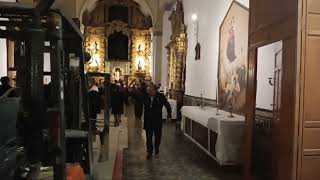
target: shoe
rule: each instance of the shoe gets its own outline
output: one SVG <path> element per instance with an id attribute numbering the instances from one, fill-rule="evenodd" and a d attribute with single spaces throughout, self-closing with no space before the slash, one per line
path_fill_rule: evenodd
<path id="1" fill-rule="evenodd" d="M 149 159 L 153 158 L 152 157 L 151 153 L 150 155 L 149 153 L 146 158 Z"/>

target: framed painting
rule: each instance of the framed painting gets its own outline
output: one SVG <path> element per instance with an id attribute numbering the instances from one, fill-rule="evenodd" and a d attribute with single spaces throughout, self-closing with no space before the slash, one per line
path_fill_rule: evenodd
<path id="1" fill-rule="evenodd" d="M 232 111 L 238 114 L 244 114 L 245 105 L 246 99 L 246 85 L 247 81 L 246 78 L 248 57 L 248 53 L 249 13 L 248 9 L 238 2 L 237 1 L 233 1 L 220 27 L 219 55 L 218 70 L 218 96 L 217 98 L 220 108 L 227 111 Z"/>

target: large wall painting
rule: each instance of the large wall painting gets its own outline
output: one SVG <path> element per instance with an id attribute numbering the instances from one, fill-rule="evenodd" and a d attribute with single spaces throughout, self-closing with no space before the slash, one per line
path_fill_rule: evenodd
<path id="1" fill-rule="evenodd" d="M 236 113 L 240 114 L 244 114 L 245 105 L 246 99 L 246 77 L 248 57 L 248 33 L 249 13 L 248 9 L 236 1 L 234 1 L 231 5 L 221 25 L 220 30 L 219 60 L 218 71 L 218 98 L 219 104 L 221 109 L 229 111 L 231 110 Z"/>

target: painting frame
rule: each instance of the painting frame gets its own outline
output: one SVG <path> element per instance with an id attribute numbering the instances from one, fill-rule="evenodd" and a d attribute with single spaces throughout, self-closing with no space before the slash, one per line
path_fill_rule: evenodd
<path id="1" fill-rule="evenodd" d="M 219 31 L 219 42 L 218 65 L 217 77 L 218 81 L 217 94 L 217 102 L 221 110 L 231 111 L 237 114 L 245 114 L 246 95 L 246 91 L 248 63 L 248 56 L 249 34 L 249 9 L 242 4 L 236 0 L 233 0 L 220 26 Z M 236 36 L 243 33 L 247 34 L 247 36 Z"/>

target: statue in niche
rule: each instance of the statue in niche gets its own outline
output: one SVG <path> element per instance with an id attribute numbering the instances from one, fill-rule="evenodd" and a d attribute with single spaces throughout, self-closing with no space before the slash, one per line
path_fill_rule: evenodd
<path id="1" fill-rule="evenodd" d="M 141 71 L 142 69 L 141 64 L 141 60 L 139 60 L 138 67 L 138 71 Z"/>
<path id="2" fill-rule="evenodd" d="M 93 54 L 97 54 L 98 52 L 98 45 L 96 41 L 95 41 L 93 46 L 92 51 Z"/>
<path id="3" fill-rule="evenodd" d="M 201 57 L 201 53 L 200 55 L 201 51 L 201 47 L 200 43 L 197 43 L 196 47 L 195 48 L 195 60 L 199 60 Z"/>
<path id="4" fill-rule="evenodd" d="M 122 73 L 122 72 L 120 68 L 116 68 L 114 69 L 113 78 L 114 80 L 119 81 L 121 79 Z"/>
<path id="5" fill-rule="evenodd" d="M 115 74 L 115 78 L 118 82 L 120 79 L 120 73 L 118 69 L 117 69 Z"/>
<path id="6" fill-rule="evenodd" d="M 233 25 L 234 19 L 234 17 L 233 17 L 231 22 L 231 26 L 228 33 L 228 38 L 227 49 L 226 51 L 227 57 L 230 63 L 234 62 L 235 61 L 237 57 L 235 51 L 235 34 Z"/>

